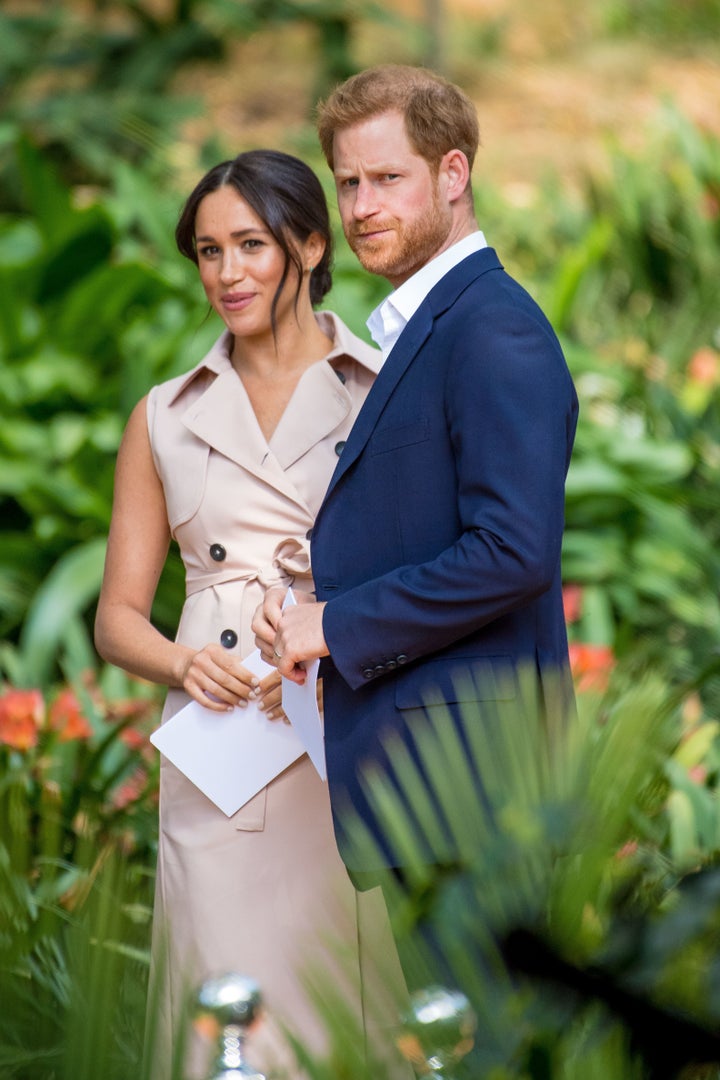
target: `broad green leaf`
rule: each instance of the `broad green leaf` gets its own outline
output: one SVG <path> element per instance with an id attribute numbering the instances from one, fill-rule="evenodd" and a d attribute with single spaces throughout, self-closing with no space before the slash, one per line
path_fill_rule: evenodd
<path id="1" fill-rule="evenodd" d="M 67 231 L 68 221 L 72 219 L 73 213 L 69 192 L 59 179 L 56 171 L 46 156 L 26 137 L 22 137 L 18 142 L 16 151 L 21 180 L 22 192 L 25 203 L 50 245 L 57 243 Z"/>
<path id="2" fill-rule="evenodd" d="M 26 683 L 45 686 L 52 674 L 54 662 L 62 645 L 68 621 L 75 615 L 83 611 L 98 595 L 104 567 L 106 540 L 98 538 L 68 552 L 55 566 L 33 599 L 20 635 L 20 649 L 23 659 Z"/>

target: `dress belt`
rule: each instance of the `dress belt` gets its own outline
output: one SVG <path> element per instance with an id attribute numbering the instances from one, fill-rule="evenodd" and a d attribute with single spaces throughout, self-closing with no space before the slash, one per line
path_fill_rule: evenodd
<path id="1" fill-rule="evenodd" d="M 190 596 L 207 588 L 232 582 L 246 582 L 257 581 L 265 590 L 275 585 L 291 585 L 297 577 L 310 578 L 310 564 L 309 541 L 287 538 L 276 546 L 271 562 L 254 568 L 227 567 L 205 573 L 201 572 L 186 576 L 186 595 Z"/>

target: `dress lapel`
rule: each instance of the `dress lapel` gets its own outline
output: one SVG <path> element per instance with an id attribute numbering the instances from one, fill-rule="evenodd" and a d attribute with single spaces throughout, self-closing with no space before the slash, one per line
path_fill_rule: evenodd
<path id="1" fill-rule="evenodd" d="M 241 380 L 233 368 L 229 367 L 219 373 L 206 389 L 183 414 L 182 421 L 194 435 L 253 475 L 304 507 L 305 503 L 287 476 L 263 435 Z"/>
<path id="2" fill-rule="evenodd" d="M 270 448 L 282 468 L 287 469 L 303 456 L 311 448 L 338 428 L 352 410 L 352 402 L 349 394 L 328 362 L 316 363 L 304 372 L 269 442 Z"/>

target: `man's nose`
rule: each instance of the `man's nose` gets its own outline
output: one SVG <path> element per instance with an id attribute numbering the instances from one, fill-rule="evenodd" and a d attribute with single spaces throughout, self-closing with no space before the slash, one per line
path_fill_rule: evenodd
<path id="1" fill-rule="evenodd" d="M 353 214 L 356 219 L 365 219 L 378 211 L 378 203 L 377 194 L 373 185 L 367 181 L 360 180 L 355 190 L 355 197 L 353 205 Z"/>

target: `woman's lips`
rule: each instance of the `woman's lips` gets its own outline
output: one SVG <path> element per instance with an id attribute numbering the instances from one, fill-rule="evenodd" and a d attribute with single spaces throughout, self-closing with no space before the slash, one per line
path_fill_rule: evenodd
<path id="1" fill-rule="evenodd" d="M 238 311 L 244 309 L 254 299 L 255 293 L 235 293 L 231 294 L 227 294 L 222 297 L 222 303 L 224 308 L 229 311 Z"/>

